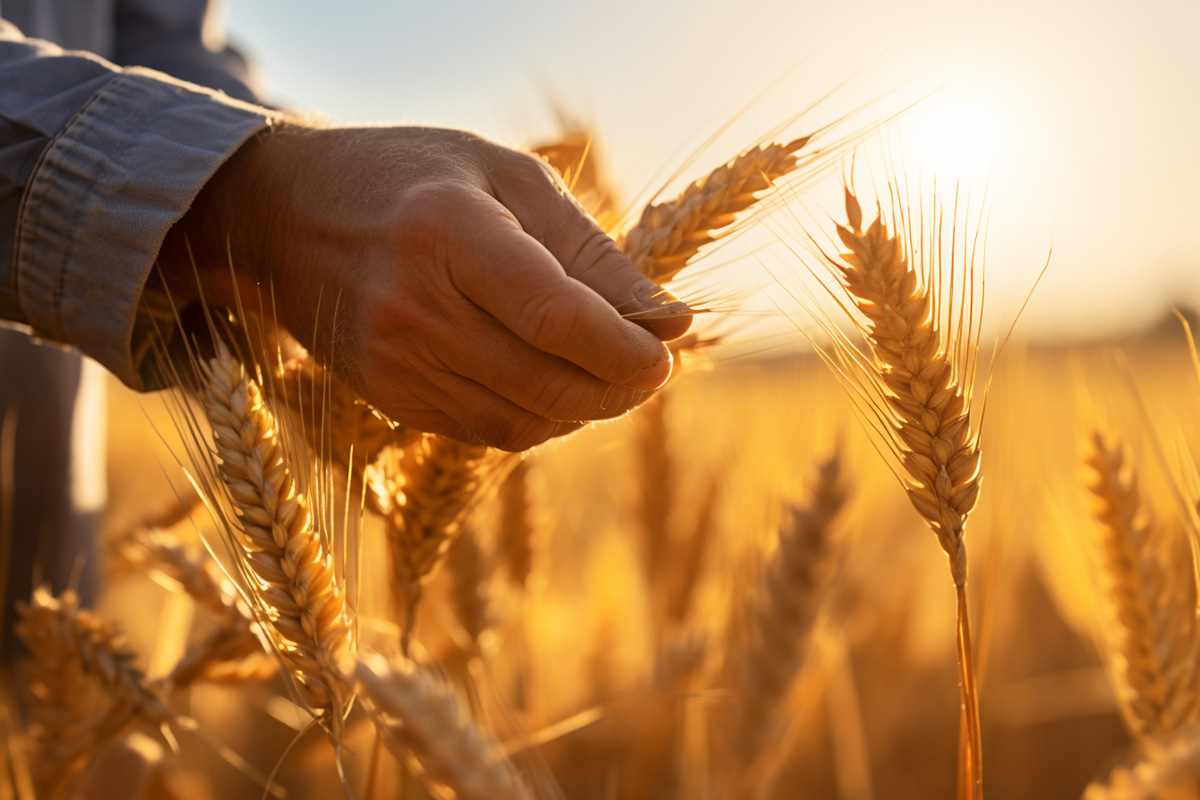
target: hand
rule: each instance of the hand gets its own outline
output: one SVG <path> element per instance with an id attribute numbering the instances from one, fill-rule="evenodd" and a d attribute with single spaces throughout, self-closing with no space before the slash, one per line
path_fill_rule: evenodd
<path id="1" fill-rule="evenodd" d="M 246 306 L 271 297 L 280 322 L 377 408 L 397 421 L 416 428 L 512 450 L 522 450 L 579 427 L 584 421 L 619 416 L 668 379 L 672 357 L 661 342 L 684 334 L 691 317 L 657 320 L 648 330 L 619 316 L 667 301 L 578 206 L 562 183 L 540 160 L 458 131 L 421 128 L 318 129 L 295 126 L 276 129 L 246 144 L 216 174 L 166 240 L 159 257 L 169 284 L 192 272 L 184 241 L 191 247 L 209 303 L 231 305 L 235 288 Z"/>

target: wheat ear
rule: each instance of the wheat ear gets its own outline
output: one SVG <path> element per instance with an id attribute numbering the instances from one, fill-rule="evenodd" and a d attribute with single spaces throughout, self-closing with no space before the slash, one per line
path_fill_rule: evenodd
<path id="1" fill-rule="evenodd" d="M 660 285 L 671 280 L 703 246 L 720 238 L 716 232 L 733 224 L 740 214 L 758 202 L 761 193 L 773 186 L 775 182 L 797 168 L 799 151 L 808 143 L 810 137 L 801 137 L 785 144 L 773 143 L 754 147 L 689 186 L 676 199 L 646 207 L 640 219 L 619 241 L 621 247 L 643 274 Z"/>
<path id="2" fill-rule="evenodd" d="M 1196 796 L 1197 776 L 1200 772 L 1200 730 L 1194 725 L 1156 738 L 1143 740 L 1140 753 L 1113 768 L 1103 782 L 1092 782 L 1085 790 L 1082 800 L 1165 800 L 1169 798 L 1190 798 Z"/>
<path id="3" fill-rule="evenodd" d="M 228 532 L 244 573 L 245 587 L 263 625 L 310 707 L 320 713 L 335 734 L 339 729 L 348 698 L 341 682 L 342 666 L 353 650 L 349 616 L 326 543 L 315 527 L 307 499 L 299 493 L 285 455 L 274 417 L 265 405 L 257 384 L 249 378 L 242 365 L 222 343 L 215 358 L 209 361 L 203 396 L 204 409 L 213 432 L 220 473 L 236 511 L 238 530 Z"/>
<path id="4" fill-rule="evenodd" d="M 464 525 L 449 550 L 446 563 L 451 577 L 451 598 L 459 621 L 470 640 L 470 649 L 473 654 L 479 651 L 481 638 L 491 625 L 490 581 L 492 561 L 480 540 L 480 533 L 473 526 Z"/>
<path id="5" fill-rule="evenodd" d="M 218 615 L 227 614 L 233 601 L 231 593 L 225 589 L 211 567 L 208 559 L 200 560 L 168 531 L 154 528 L 138 528 L 118 542 L 115 548 L 118 556 L 128 564 L 185 593 L 200 606 Z"/>
<path id="6" fill-rule="evenodd" d="M 482 480 L 490 464 L 488 447 L 465 444 L 439 435 L 425 435 L 415 444 L 403 451 L 392 450 L 368 471 L 369 501 L 385 516 L 392 569 L 393 589 L 404 613 L 405 650 L 414 625 L 423 584 L 431 577 L 457 535 L 463 517 L 477 499 Z"/>
<path id="7" fill-rule="evenodd" d="M 457 694 L 451 686 L 428 670 L 410 661 L 391 664 L 378 656 L 359 661 L 354 676 L 359 696 L 388 747 L 411 764 L 430 793 L 439 798 L 453 797 L 457 800 L 503 800 L 533 797 L 493 738 L 470 721 Z"/>
<path id="8" fill-rule="evenodd" d="M 184 546 L 168 531 L 152 529 L 137 529 L 117 545 L 117 554 L 128 563 L 146 571 L 186 594 L 217 618 L 218 626 L 187 651 L 173 669 L 166 680 L 172 689 L 181 689 L 197 681 L 232 683 L 265 679 L 276 672 L 276 660 L 267 657 L 255 629 L 257 624 L 247 616 L 237 597 L 217 574 L 211 558 L 203 556 Z"/>
<path id="9" fill-rule="evenodd" d="M 969 306 L 954 295 L 953 275 L 949 298 L 940 297 L 939 274 L 925 263 L 919 271 L 900 238 L 891 234 L 880 216 L 864 231 L 862 209 L 848 188 L 845 197 L 848 226 L 838 225 L 837 233 L 848 251 L 829 261 L 853 307 L 866 319 L 859 325 L 870 354 L 863 356 L 847 344 L 838 350 L 850 364 L 848 372 L 857 368 L 872 387 L 874 423 L 901 464 L 909 500 L 931 528 L 948 557 L 957 596 L 957 638 L 968 763 L 965 767 L 974 798 L 982 798 L 982 763 L 977 702 L 966 591 L 967 562 L 963 528 L 980 494 L 980 452 L 970 416 L 973 381 L 973 354 L 978 344 L 972 341 L 974 301 L 973 287 Z M 969 273 L 959 289 L 966 295 Z"/>
<path id="10" fill-rule="evenodd" d="M 34 705 L 34 724 L 28 732 L 34 761 L 34 778 L 40 788 L 38 797 L 55 798 L 65 791 L 91 755 L 138 717 L 157 725 L 171 723 L 176 717 L 146 680 L 118 629 L 79 607 L 79 598 L 69 590 L 56 597 L 45 587 L 37 588 L 29 603 L 17 603 L 18 619 L 15 630 L 29 652 Z M 106 712 L 98 716 L 90 690 L 92 682 L 104 691 Z"/>
<path id="11" fill-rule="evenodd" d="M 547 162 L 561 177 L 572 194 L 587 213 L 592 216 L 606 233 L 611 233 L 618 220 L 615 195 L 593 135 L 577 126 L 565 132 L 558 140 L 534 147 L 531 151 Z"/>
<path id="12" fill-rule="evenodd" d="M 1096 500 L 1095 517 L 1099 525 L 1102 562 L 1110 601 L 1113 653 L 1124 685 L 1119 690 L 1127 722 L 1135 734 L 1142 738 L 1171 733 L 1195 721 L 1200 713 L 1200 696 L 1197 683 L 1198 632 L 1192 558 L 1189 550 L 1155 519 L 1140 490 L 1138 476 L 1120 444 L 1094 430 L 1086 460 L 1090 473 L 1088 487 Z"/>
<path id="13" fill-rule="evenodd" d="M 363 400 L 344 382 L 318 364 L 310 356 L 286 363 L 276 384 L 281 389 L 290 413 L 300 417 L 305 436 L 314 452 L 342 467 L 350 468 L 351 456 L 358 467 L 371 463 L 384 448 L 389 446 L 404 447 L 417 440 L 419 432 L 392 422 Z"/>
<path id="14" fill-rule="evenodd" d="M 745 651 L 740 655 L 737 682 L 739 705 L 735 750 L 742 763 L 748 765 L 759 753 L 770 735 L 777 712 L 802 664 L 823 597 L 833 523 L 845 504 L 847 493 L 842 479 L 839 459 L 835 456 L 821 464 L 807 505 L 788 506 L 778 532 L 778 545 L 767 563 L 750 611 L 749 634 Z"/>

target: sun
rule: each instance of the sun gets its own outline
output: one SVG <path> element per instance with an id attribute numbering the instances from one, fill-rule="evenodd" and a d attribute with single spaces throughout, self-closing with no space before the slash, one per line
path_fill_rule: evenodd
<path id="1" fill-rule="evenodd" d="M 958 179 L 968 179 L 986 173 L 995 154 L 998 138 L 998 128 L 995 116 L 987 107 L 975 102 L 956 102 L 943 105 L 931 111 L 922 126 L 919 140 L 922 165 L 940 176 Z"/>

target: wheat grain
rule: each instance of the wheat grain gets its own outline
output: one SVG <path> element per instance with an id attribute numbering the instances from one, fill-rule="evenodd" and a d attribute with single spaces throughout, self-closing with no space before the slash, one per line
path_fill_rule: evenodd
<path id="1" fill-rule="evenodd" d="M 430 793 L 439 798 L 449 797 L 448 790 L 458 800 L 502 800 L 533 797 L 495 741 L 467 718 L 459 698 L 451 687 L 428 670 L 410 661 L 391 664 L 378 657 L 360 660 L 354 673 L 356 688 L 384 741 L 397 755 L 410 761 Z"/>
<path id="2" fill-rule="evenodd" d="M 701 248 L 720 237 L 716 232 L 733 224 L 740 214 L 758 202 L 761 193 L 772 187 L 775 182 L 797 168 L 799 151 L 808 143 L 809 137 L 801 137 L 785 144 L 775 143 L 753 147 L 689 186 L 674 200 L 646 207 L 637 223 L 619 239 L 620 246 L 642 273 L 658 284 L 666 283 L 682 270 Z"/>
<path id="3" fill-rule="evenodd" d="M 1196 612 L 1196 598 L 1191 553 L 1182 540 L 1156 520 L 1140 490 L 1138 476 L 1120 444 L 1093 430 L 1086 462 L 1090 472 L 1089 488 L 1096 501 L 1095 517 L 1099 524 L 1102 561 L 1110 603 L 1112 653 L 1123 681 L 1119 692 L 1126 718 L 1134 733 L 1144 738 L 1169 733 L 1196 721 L 1200 711 L 1197 660 L 1200 650 Z"/>
<path id="4" fill-rule="evenodd" d="M 219 471 L 237 513 L 237 529 L 228 533 L 245 571 L 246 588 L 254 603 L 260 607 L 260 622 L 269 631 L 280 657 L 301 689 L 305 701 L 336 733 L 347 701 L 341 681 L 342 665 L 353 650 L 349 616 L 326 544 L 314 526 L 307 499 L 298 492 L 280 440 L 274 417 L 265 405 L 258 386 L 247 376 L 242 364 L 221 344 L 217 356 L 209 361 L 202 399 L 220 461 Z"/>
<path id="5" fill-rule="evenodd" d="M 1142 752 L 1113 768 L 1104 781 L 1090 783 L 1083 794 L 1083 800 L 1158 800 L 1194 798 L 1200 785 L 1200 731 L 1193 725 L 1170 734 L 1142 741 Z"/>

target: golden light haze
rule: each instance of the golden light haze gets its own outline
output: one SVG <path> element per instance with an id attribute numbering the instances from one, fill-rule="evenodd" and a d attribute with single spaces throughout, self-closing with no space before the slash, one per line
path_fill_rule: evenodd
<path id="1" fill-rule="evenodd" d="M 1200 201 L 1195 190 L 1200 174 L 1194 139 L 1200 126 L 1200 61 L 1193 48 L 1200 39 L 1200 4 L 1178 0 L 1139 2 L 1028 0 L 1001 3 L 897 2 L 816 3 L 647 0 L 565 4 L 538 0 L 504 3 L 329 3 L 230 0 L 233 35 L 260 61 L 278 102 L 318 110 L 340 120 L 420 122 L 470 128 L 509 143 L 526 143 L 553 133 L 552 100 L 594 125 L 614 171 L 630 196 L 659 179 L 777 79 L 783 79 L 749 108 L 702 158 L 705 167 L 718 162 L 848 80 L 812 118 L 816 122 L 870 100 L 880 112 L 934 91 L 891 127 L 892 160 L 911 179 L 946 172 L 954 161 L 979 161 L 980 139 L 995 138 L 986 175 L 970 168 L 969 185 L 987 186 L 990 312 L 1010 319 L 1052 248 L 1051 268 L 1028 310 L 1024 332 L 1090 335 L 1129 329 L 1159 316 L 1169 304 L 1200 300 Z M 822 208 L 834 208 L 839 173 L 811 199 Z"/>

